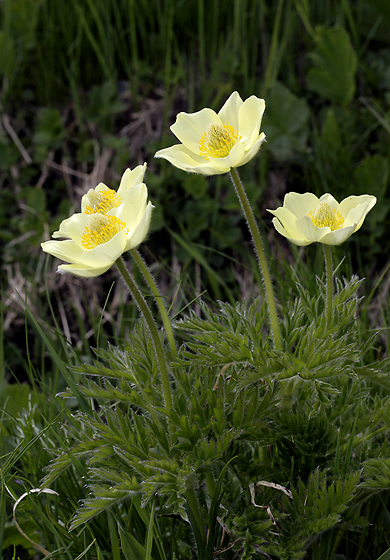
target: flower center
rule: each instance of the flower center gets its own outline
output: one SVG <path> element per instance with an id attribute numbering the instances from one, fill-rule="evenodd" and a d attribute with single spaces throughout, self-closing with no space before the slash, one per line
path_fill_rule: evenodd
<path id="1" fill-rule="evenodd" d="M 102 191 L 96 191 L 95 189 L 91 189 L 87 192 L 86 196 L 89 202 L 84 211 L 85 214 L 100 213 L 105 214 L 111 209 L 119 206 L 121 202 L 120 197 L 115 190 L 109 189 Z"/>
<path id="2" fill-rule="evenodd" d="M 321 202 L 318 208 L 314 210 L 309 212 L 308 215 L 311 219 L 313 223 L 316 227 L 329 227 L 333 231 L 342 228 L 345 220 L 341 213 L 333 208 L 326 202 Z"/>
<path id="3" fill-rule="evenodd" d="M 81 243 L 84 248 L 88 250 L 92 249 L 99 245 L 103 244 L 113 238 L 116 234 L 122 230 L 128 231 L 126 224 L 114 216 L 101 214 L 102 213 L 93 213 L 81 236 Z"/>
<path id="4" fill-rule="evenodd" d="M 204 155 L 205 159 L 214 158 L 222 158 L 228 156 L 234 145 L 242 138 L 236 129 L 228 123 L 226 122 L 222 124 L 211 123 L 202 137 L 199 141 L 199 149 L 200 155 Z"/>

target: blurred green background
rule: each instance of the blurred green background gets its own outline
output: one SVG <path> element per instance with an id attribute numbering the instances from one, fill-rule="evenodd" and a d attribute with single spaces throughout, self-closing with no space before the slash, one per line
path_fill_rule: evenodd
<path id="1" fill-rule="evenodd" d="M 42 253 L 39 242 L 49 239 L 61 220 L 78 210 L 82 194 L 101 181 L 115 189 L 125 168 L 148 162 L 145 180 L 155 207 L 151 233 L 142 250 L 175 314 L 202 292 L 208 300 L 256 296 L 259 283 L 246 226 L 227 176 L 206 177 L 186 174 L 153 157 L 156 150 L 176 142 L 169 129 L 179 111 L 193 112 L 207 106 L 218 110 L 234 89 L 244 98 L 253 94 L 267 101 L 262 127 L 268 139 L 260 154 L 240 171 L 269 249 L 270 261 L 281 303 L 294 291 L 294 274 L 301 274 L 304 282 L 315 282 L 309 271 L 322 275 L 322 254 L 315 245 L 299 251 L 274 232 L 266 209 L 278 206 L 287 191 L 323 193 L 330 192 L 339 200 L 351 194 L 369 193 L 379 198 L 360 232 L 338 250 L 337 259 L 348 256 L 341 274 L 355 272 L 370 279 L 369 294 L 377 277 L 386 276 L 390 236 L 388 214 L 390 135 L 389 104 L 390 82 L 390 3 L 385 0 L 213 0 L 110 0 L 3 0 L 0 4 L 0 264 L 0 273 L 4 318 L 2 331 L 3 379 L 26 374 L 24 301 L 46 325 L 57 326 L 69 343 L 88 354 L 90 346 L 107 339 L 121 340 L 137 316 L 113 270 L 99 279 L 87 281 L 54 274 L 58 263 Z M 32 339 L 34 355 L 41 355 L 40 340 Z M 94 325 L 100 315 L 99 334 Z"/>

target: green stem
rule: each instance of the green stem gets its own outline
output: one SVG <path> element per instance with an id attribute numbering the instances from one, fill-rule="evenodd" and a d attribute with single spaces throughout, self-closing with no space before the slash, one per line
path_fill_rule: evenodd
<path id="1" fill-rule="evenodd" d="M 387 424 L 370 433 L 360 437 L 359 436 L 355 436 L 353 444 L 353 447 L 363 444 L 383 433 L 388 429 L 388 428 Z M 345 444 L 344 449 L 348 448 Z"/>
<path id="2" fill-rule="evenodd" d="M 323 243 L 325 260 L 326 282 L 326 327 L 329 328 L 332 320 L 333 308 L 333 267 L 331 247 Z"/>
<path id="3" fill-rule="evenodd" d="M 205 479 L 207 490 L 211 500 L 214 498 L 215 494 L 215 483 L 213 475 L 211 471 L 207 473 Z"/>
<path id="4" fill-rule="evenodd" d="M 199 548 L 203 539 L 204 525 L 198 502 L 195 491 L 193 485 L 188 486 L 184 493 L 184 496 L 188 507 L 192 515 L 192 520 L 189 514 L 191 524 L 195 523 L 195 527 L 192 529 L 198 533 L 198 538 L 197 540 Z"/>
<path id="5" fill-rule="evenodd" d="M 275 298 L 273 291 L 272 283 L 266 258 L 260 234 L 245 191 L 235 167 L 230 170 L 230 175 L 247 221 L 257 255 L 260 270 L 264 284 L 272 333 L 276 350 L 282 351 L 282 344 L 276 308 Z"/>
<path id="6" fill-rule="evenodd" d="M 153 278 L 146 264 L 139 253 L 136 249 L 132 249 L 130 252 L 151 290 L 160 313 L 164 326 L 171 351 L 174 356 L 177 356 L 177 349 L 175 343 L 174 335 L 167 311 L 164 304 L 163 299 Z"/>
<path id="7" fill-rule="evenodd" d="M 163 348 L 156 325 L 150 310 L 145 300 L 131 276 L 127 268 L 122 256 L 117 259 L 115 263 L 119 271 L 128 287 L 130 292 L 133 296 L 142 314 L 145 319 L 150 331 L 155 349 L 160 370 L 164 396 L 165 406 L 168 411 L 172 409 L 172 402 L 167 365 Z"/>
<path id="8" fill-rule="evenodd" d="M 275 79 L 277 74 L 276 70 L 276 66 L 279 59 L 277 55 L 278 48 L 280 48 L 280 40 L 278 40 L 280 25 L 282 20 L 283 14 L 283 6 L 284 0 L 279 0 L 277 7 L 275 18 L 273 22 L 273 28 L 270 51 L 268 58 L 265 80 L 264 90 L 268 93 L 268 89 Z"/>

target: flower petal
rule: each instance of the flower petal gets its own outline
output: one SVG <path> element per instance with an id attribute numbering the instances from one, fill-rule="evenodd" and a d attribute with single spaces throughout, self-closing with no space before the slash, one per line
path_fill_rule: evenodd
<path id="1" fill-rule="evenodd" d="M 79 247 L 83 249 L 81 242 L 81 237 L 84 232 L 89 220 L 92 214 L 77 213 L 72 215 L 66 225 L 67 229 L 68 237 L 70 237 Z"/>
<path id="2" fill-rule="evenodd" d="M 352 196 L 348 197 L 342 201 L 340 205 L 339 210 L 345 218 L 345 224 L 350 225 L 354 223 L 357 224 L 356 230 L 360 228 L 363 222 L 365 217 L 375 204 L 377 200 L 376 197 L 369 195 L 361 195 L 359 196 Z"/>
<path id="3" fill-rule="evenodd" d="M 73 240 L 69 240 L 57 241 L 51 240 L 40 244 L 43 251 L 59 259 L 69 262 L 81 262 L 82 257 L 84 250 L 77 245 Z"/>
<path id="4" fill-rule="evenodd" d="M 149 202 L 145 210 L 141 219 L 130 236 L 127 237 L 125 247 L 123 251 L 124 252 L 136 247 L 143 242 L 147 235 L 150 227 L 151 217 L 153 206 L 151 202 Z"/>
<path id="5" fill-rule="evenodd" d="M 136 167 L 132 170 L 128 168 L 125 171 L 122 176 L 119 187 L 117 193 L 121 198 L 123 200 L 128 190 L 143 182 L 145 172 L 147 167 L 146 163 L 143 164 Z"/>
<path id="6" fill-rule="evenodd" d="M 304 239 L 302 235 L 296 226 L 296 222 L 297 218 L 290 210 L 284 207 L 280 207 L 275 210 L 266 210 L 275 216 L 276 220 L 279 221 L 281 227 L 287 235 L 282 234 L 289 237 L 300 238 Z"/>
<path id="7" fill-rule="evenodd" d="M 218 114 L 220 118 L 222 123 L 227 122 L 237 130 L 239 130 L 239 108 L 243 105 L 243 101 L 237 91 L 234 91 L 230 96 L 224 104 Z"/>
<path id="8" fill-rule="evenodd" d="M 87 265 L 92 267 L 111 265 L 117 260 L 125 250 L 127 239 L 125 230 L 121 230 L 108 241 L 99 245 L 94 248 L 89 250 L 85 250 L 82 258 L 82 262 Z"/>
<path id="9" fill-rule="evenodd" d="M 217 114 L 210 108 L 205 108 L 197 112 L 191 114 L 182 112 L 177 115 L 176 122 L 169 128 L 186 148 L 195 154 L 199 156 L 199 142 L 202 137 L 211 123 L 221 124 L 221 120 Z"/>
<path id="10" fill-rule="evenodd" d="M 89 196 L 88 198 L 88 193 L 86 193 L 82 196 L 81 203 L 81 212 L 84 213 L 86 209 L 86 208 L 90 203 Z M 93 190 L 97 192 L 102 192 L 106 190 L 110 190 L 108 186 L 107 186 L 103 183 L 99 183 Z"/>
<path id="11" fill-rule="evenodd" d="M 43 250 L 55 257 L 70 263 L 79 264 L 83 264 L 94 267 L 101 266 L 106 266 L 110 267 L 120 255 L 124 252 L 127 240 L 125 231 L 123 230 L 116 234 L 113 238 L 108 241 L 89 250 L 83 248 L 72 240 L 58 241 L 48 241 L 41 244 Z"/>
<path id="12" fill-rule="evenodd" d="M 112 265 L 97 267 L 89 267 L 85 265 L 81 264 L 69 264 L 67 265 L 60 265 L 58 268 L 58 272 L 64 272 L 76 275 L 76 276 L 89 278 L 98 276 L 106 272 Z"/>
<path id="13" fill-rule="evenodd" d="M 262 133 L 260 135 L 249 151 L 245 153 L 245 155 L 238 165 L 237 166 L 237 167 L 241 166 L 245 164 L 253 158 L 258 152 L 262 144 L 265 140 L 265 135 L 266 134 Z"/>
<path id="14" fill-rule="evenodd" d="M 212 175 L 225 173 L 227 170 L 218 170 L 208 161 L 202 156 L 194 154 L 182 144 L 178 144 L 168 148 L 160 150 L 155 154 L 155 158 L 163 158 L 169 161 L 173 165 L 178 168 L 185 171 L 207 175 Z"/>
<path id="15" fill-rule="evenodd" d="M 246 150 L 250 149 L 259 137 L 260 128 L 265 107 L 265 101 L 254 96 L 251 96 L 243 102 L 239 110 L 238 119 L 238 129 L 239 133 L 242 137 L 241 141 L 243 142 Z"/>
<path id="16" fill-rule="evenodd" d="M 232 167 L 236 167 L 240 166 L 240 165 L 245 153 L 243 144 L 241 142 L 237 142 L 230 151 L 228 156 L 221 158 L 210 158 L 209 163 L 213 167 L 221 173 L 225 173 L 229 172 Z"/>
<path id="17" fill-rule="evenodd" d="M 336 199 L 330 194 L 328 193 L 324 193 L 319 199 L 319 203 L 325 203 L 332 209 L 340 211 L 340 206 Z M 345 217 L 343 213 L 342 215 Z"/>
<path id="18" fill-rule="evenodd" d="M 311 242 L 304 239 L 300 237 L 301 236 L 295 238 L 291 236 L 290 231 L 286 230 L 281 223 L 277 218 L 273 218 L 272 222 L 276 230 L 290 241 L 299 246 L 304 246 L 310 244 Z"/>
<path id="19" fill-rule="evenodd" d="M 306 215 L 296 220 L 296 225 L 297 229 L 301 232 L 301 235 L 311 243 L 314 242 L 319 242 L 323 236 L 332 231 L 330 227 L 327 226 L 323 227 L 319 227 L 315 226 L 310 217 Z"/>
<path id="20" fill-rule="evenodd" d="M 54 239 L 61 238 L 70 238 L 70 236 L 67 230 L 67 225 L 71 219 L 71 217 L 62 221 L 61 223 L 58 231 L 53 232 L 52 236 Z"/>
<path id="21" fill-rule="evenodd" d="M 126 195 L 123 203 L 118 209 L 117 216 L 120 220 L 124 221 L 127 227 L 133 230 L 141 219 L 142 215 L 145 211 L 148 193 L 146 185 L 144 183 L 140 183 L 128 191 Z"/>
<path id="22" fill-rule="evenodd" d="M 324 244 L 331 245 L 340 245 L 350 237 L 356 230 L 355 225 L 353 225 L 348 227 L 344 227 L 327 233 L 321 237 L 320 242 Z M 324 227 L 319 229 L 325 229 Z"/>
<path id="23" fill-rule="evenodd" d="M 311 211 L 315 210 L 319 203 L 319 199 L 315 195 L 311 193 L 300 194 L 298 193 L 292 192 L 285 195 L 283 206 L 288 209 L 298 218 L 307 215 Z"/>

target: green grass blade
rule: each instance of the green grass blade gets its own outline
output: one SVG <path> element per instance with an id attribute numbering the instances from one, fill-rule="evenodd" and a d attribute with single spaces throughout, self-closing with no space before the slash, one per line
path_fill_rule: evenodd
<path id="1" fill-rule="evenodd" d="M 52 344 L 37 321 L 34 315 L 18 292 L 18 295 L 24 304 L 26 312 L 32 324 L 44 343 L 51 357 L 66 381 L 74 394 L 80 407 L 85 413 L 89 414 L 92 412 L 92 408 L 79 391 L 72 377 L 63 361 L 60 357 Z"/>
<path id="2" fill-rule="evenodd" d="M 151 554 L 153 542 L 154 534 L 154 517 L 155 519 L 154 510 L 154 505 L 152 505 L 148 527 L 146 545 L 146 551 L 145 560 L 152 560 Z"/>
<path id="3" fill-rule="evenodd" d="M 230 292 L 228 287 L 220 275 L 217 274 L 211 267 L 198 249 L 192 244 L 184 239 L 182 235 L 180 235 L 173 231 L 168 228 L 169 233 L 170 233 L 177 243 L 181 245 L 182 247 L 188 254 L 190 256 L 201 265 L 201 266 L 208 274 L 210 283 L 217 299 L 221 299 L 222 295 L 219 286 L 222 286 L 225 290 L 230 303 L 234 304 L 234 299 Z"/>
<path id="4" fill-rule="evenodd" d="M 390 560 L 390 548 L 382 554 L 377 560 Z"/>

